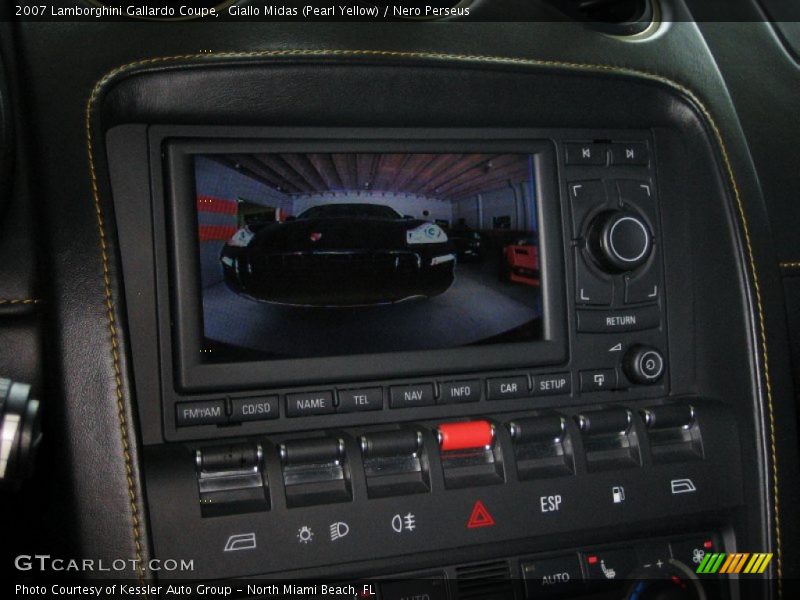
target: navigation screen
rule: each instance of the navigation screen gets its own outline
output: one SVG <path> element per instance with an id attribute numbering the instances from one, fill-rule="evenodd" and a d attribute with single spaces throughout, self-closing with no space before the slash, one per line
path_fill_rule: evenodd
<path id="1" fill-rule="evenodd" d="M 263 154 L 198 155 L 194 158 L 198 243 L 204 330 L 203 360 L 208 362 L 313 357 L 451 348 L 541 339 L 540 267 L 533 155 L 525 154 L 285 153 Z"/>

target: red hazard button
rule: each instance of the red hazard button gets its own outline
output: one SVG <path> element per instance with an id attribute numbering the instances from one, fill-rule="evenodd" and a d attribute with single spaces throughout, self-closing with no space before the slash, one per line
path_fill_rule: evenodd
<path id="1" fill-rule="evenodd" d="M 495 520 L 482 502 L 478 499 L 475 503 L 466 526 L 468 529 L 472 529 L 486 527 L 490 527 L 495 525 Z"/>

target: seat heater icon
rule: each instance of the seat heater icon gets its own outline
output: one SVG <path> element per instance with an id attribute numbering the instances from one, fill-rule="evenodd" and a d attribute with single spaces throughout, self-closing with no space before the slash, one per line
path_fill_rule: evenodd
<path id="1" fill-rule="evenodd" d="M 243 534 L 238 534 L 232 535 L 228 538 L 224 548 L 224 552 L 255 549 L 256 547 L 256 537 L 255 533 L 247 533 Z"/>

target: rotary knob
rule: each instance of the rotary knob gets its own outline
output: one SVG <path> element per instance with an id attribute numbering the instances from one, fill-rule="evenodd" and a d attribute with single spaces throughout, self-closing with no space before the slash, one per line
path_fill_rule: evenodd
<path id="1" fill-rule="evenodd" d="M 651 346 L 639 345 L 635 345 L 628 350 L 623 360 L 623 368 L 625 373 L 632 382 L 639 384 L 653 384 L 660 380 L 665 370 L 665 361 L 663 356 L 659 350 Z"/>
<path id="2" fill-rule="evenodd" d="M 601 267 L 610 272 L 617 273 L 634 270 L 646 262 L 652 250 L 653 242 L 649 228 L 636 213 L 621 211 L 609 211 L 600 214 L 590 226 L 588 236 L 588 244 L 591 254 Z"/>

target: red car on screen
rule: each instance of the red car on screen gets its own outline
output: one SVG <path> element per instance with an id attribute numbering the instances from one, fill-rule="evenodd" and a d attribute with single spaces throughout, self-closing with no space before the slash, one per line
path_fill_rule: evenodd
<path id="1" fill-rule="evenodd" d="M 540 283 L 540 272 L 538 248 L 535 238 L 519 238 L 512 244 L 503 247 L 502 260 L 502 273 L 508 281 L 537 287 Z"/>

